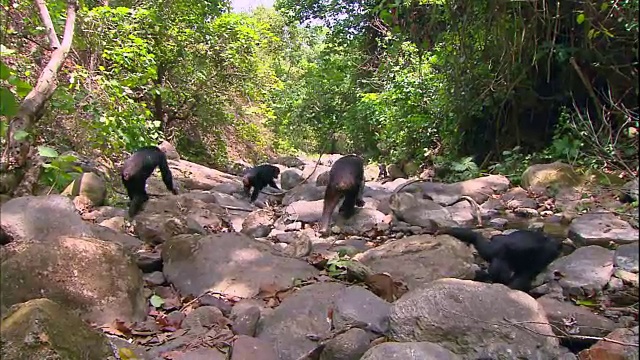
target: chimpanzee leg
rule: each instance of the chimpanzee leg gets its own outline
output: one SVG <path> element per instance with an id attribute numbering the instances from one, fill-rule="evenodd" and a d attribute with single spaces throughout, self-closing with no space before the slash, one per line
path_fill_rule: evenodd
<path id="1" fill-rule="evenodd" d="M 357 194 L 352 191 L 348 191 L 345 195 L 344 201 L 343 202 L 339 210 L 339 211 L 345 218 L 349 218 L 354 215 L 355 211 L 356 200 Z"/>
<path id="2" fill-rule="evenodd" d="M 327 187 L 324 198 L 323 205 L 323 210 L 320 227 L 320 232 L 324 234 L 328 233 L 332 215 L 334 210 L 338 203 L 341 197 L 340 192 L 335 189 L 331 187 Z"/>
<path id="3" fill-rule="evenodd" d="M 280 189 L 275 182 L 275 179 L 273 179 L 269 182 L 269 186 L 270 186 L 276 189 L 280 190 Z"/>
<path id="4" fill-rule="evenodd" d="M 496 283 L 500 283 L 506 285 L 508 285 L 512 276 L 512 272 L 507 263 L 507 262 L 496 256 L 491 262 L 488 269 L 488 275 L 492 282 Z"/>
<path id="5" fill-rule="evenodd" d="M 254 202 L 258 197 L 261 191 L 265 186 L 264 184 L 258 181 L 254 184 L 253 189 L 253 191 L 251 195 L 250 202 Z"/>
<path id="6" fill-rule="evenodd" d="M 149 197 L 146 191 L 146 179 L 133 178 L 126 182 L 127 191 L 131 199 L 128 214 L 130 219 L 136 216 L 143 208 L 144 204 L 148 201 Z"/>
<path id="7" fill-rule="evenodd" d="M 364 178 L 360 185 L 358 191 L 357 196 L 355 200 L 355 206 L 362 207 L 366 204 L 365 203 L 363 199 L 364 185 L 365 185 Z"/>

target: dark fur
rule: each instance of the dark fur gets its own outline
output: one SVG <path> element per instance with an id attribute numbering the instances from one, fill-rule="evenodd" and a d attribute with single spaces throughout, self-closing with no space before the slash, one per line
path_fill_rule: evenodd
<path id="1" fill-rule="evenodd" d="M 124 163 L 121 173 L 122 180 L 130 200 L 130 204 L 128 214 L 131 219 L 140 212 L 144 204 L 148 201 L 149 197 L 146 191 L 146 182 L 156 168 L 159 167 L 163 181 L 168 190 L 177 195 L 177 190 L 174 188 L 172 175 L 168 165 L 166 155 L 162 150 L 155 146 L 147 146 L 139 149 L 130 156 Z"/>
<path id="2" fill-rule="evenodd" d="M 517 290 L 528 291 L 534 278 L 561 254 L 562 242 L 547 236 L 542 232 L 523 230 L 519 230 L 507 235 L 497 235 L 488 240 L 478 233 L 466 228 L 453 227 L 440 230 L 439 233 L 449 234 L 466 243 L 474 245 L 480 256 L 490 264 L 486 278 L 477 280 L 488 280 L 492 282 L 501 283 Z"/>
<path id="3" fill-rule="evenodd" d="M 264 164 L 249 169 L 243 176 L 243 182 L 245 194 L 248 196 L 252 187 L 254 188 L 250 198 L 250 202 L 254 202 L 257 198 L 261 190 L 268 185 L 276 189 L 280 190 L 275 181 L 280 173 L 280 169 L 274 165 Z"/>
<path id="4" fill-rule="evenodd" d="M 325 234 L 328 233 L 332 214 L 339 201 L 344 197 L 344 201 L 338 211 L 346 218 L 353 216 L 355 212 L 355 206 L 361 207 L 365 205 L 362 198 L 364 187 L 364 162 L 362 158 L 354 155 L 349 155 L 341 158 L 334 162 L 330 170 L 328 184 L 325 192 L 320 231 Z"/>

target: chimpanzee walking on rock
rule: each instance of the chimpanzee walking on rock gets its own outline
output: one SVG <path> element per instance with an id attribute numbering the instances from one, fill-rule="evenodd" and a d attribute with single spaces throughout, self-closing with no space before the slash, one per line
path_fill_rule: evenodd
<path id="1" fill-rule="evenodd" d="M 266 164 L 256 166 L 248 170 L 243 177 L 243 184 L 245 193 L 248 197 L 252 186 L 254 191 L 251 193 L 250 202 L 254 202 L 257 198 L 261 190 L 268 185 L 280 191 L 280 189 L 275 182 L 280 173 L 280 169 L 274 165 Z"/>
<path id="2" fill-rule="evenodd" d="M 146 182 L 156 168 L 159 167 L 163 181 L 168 190 L 177 195 L 178 193 L 174 186 L 171 172 L 169 168 L 165 153 L 159 148 L 155 146 L 147 146 L 139 149 L 130 156 L 124 163 L 121 173 L 121 177 L 129 198 L 130 202 L 128 213 L 130 219 L 136 216 L 142 209 L 144 204 L 148 201 L 149 197 L 146 191 Z"/>
<path id="3" fill-rule="evenodd" d="M 344 199 L 339 211 L 345 218 L 349 218 L 355 214 L 355 206 L 360 207 L 364 206 L 363 194 L 364 188 L 364 162 L 361 157 L 354 155 L 347 155 L 334 162 L 330 170 L 328 184 L 325 192 L 322 217 L 321 221 L 320 232 L 326 236 L 329 232 L 329 226 L 333 212 L 340 199 Z"/>

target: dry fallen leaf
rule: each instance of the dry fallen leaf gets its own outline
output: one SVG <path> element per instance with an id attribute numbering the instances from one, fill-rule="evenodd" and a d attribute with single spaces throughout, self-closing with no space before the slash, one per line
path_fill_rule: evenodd
<path id="1" fill-rule="evenodd" d="M 38 337 L 40 342 L 44 344 L 48 344 L 49 342 L 49 338 L 47 334 L 45 333 L 40 333 Z"/>
<path id="2" fill-rule="evenodd" d="M 104 332 L 113 335 L 127 338 L 131 336 L 131 325 L 124 322 L 116 319 L 112 324 L 108 324 L 98 327 Z"/>
<path id="3" fill-rule="evenodd" d="M 389 302 L 394 302 L 394 283 L 392 278 L 387 274 L 381 273 L 370 275 L 365 278 L 365 284 L 369 287 L 372 292 L 381 298 Z"/>
<path id="4" fill-rule="evenodd" d="M 279 286 L 274 283 L 270 283 L 272 284 L 262 284 L 259 289 L 258 295 L 256 296 L 263 298 L 268 298 L 276 296 L 276 295 L 279 290 Z"/>

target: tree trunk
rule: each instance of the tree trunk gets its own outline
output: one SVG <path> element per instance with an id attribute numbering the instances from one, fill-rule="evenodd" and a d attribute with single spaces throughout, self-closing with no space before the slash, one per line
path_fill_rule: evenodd
<path id="1" fill-rule="evenodd" d="M 9 137 L 7 147 L 7 154 L 3 160 L 2 169 L 6 171 L 10 178 L 9 184 L 18 184 L 7 190 L 15 196 L 30 194 L 39 177 L 41 169 L 38 163 L 29 164 L 29 158 L 37 158 L 37 156 L 30 156 L 32 146 L 30 137 L 18 141 L 13 135 L 20 131 L 30 133 L 38 119 L 42 116 L 42 111 L 46 103 L 51 97 L 57 87 L 57 73 L 70 51 L 74 32 L 77 6 L 76 0 L 68 0 L 67 5 L 67 16 L 62 43 L 58 44 L 56 32 L 51 26 L 49 30 L 49 39 L 56 42 L 50 44 L 52 48 L 56 48 L 52 53 L 48 63 L 41 73 L 35 86 L 22 102 L 15 117 L 11 119 L 9 126 Z M 38 7 L 42 22 L 46 25 L 52 23 L 43 0 L 35 0 L 36 6 Z M 29 169 L 29 165 L 35 165 L 37 169 Z M 28 172 L 28 176 L 24 175 Z"/>
<path id="2" fill-rule="evenodd" d="M 159 92 L 159 88 L 163 86 L 164 82 L 165 74 L 165 69 L 164 64 L 160 63 L 157 68 L 157 77 L 154 81 L 157 88 L 158 93 L 154 94 L 154 118 L 161 123 L 161 128 L 164 132 L 166 129 L 166 123 L 164 113 L 164 108 L 162 96 Z"/>

